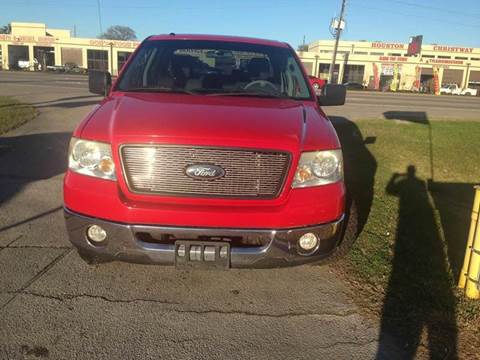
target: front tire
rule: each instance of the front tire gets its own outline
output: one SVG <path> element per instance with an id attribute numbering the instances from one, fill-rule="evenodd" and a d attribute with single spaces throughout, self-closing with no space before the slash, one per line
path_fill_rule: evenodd
<path id="1" fill-rule="evenodd" d="M 329 262 L 334 262 L 339 260 L 349 253 L 359 234 L 359 228 L 358 213 L 356 205 L 353 200 L 349 200 L 348 205 L 349 205 L 345 217 L 342 235 L 340 242 L 335 251 L 329 258 Z"/>

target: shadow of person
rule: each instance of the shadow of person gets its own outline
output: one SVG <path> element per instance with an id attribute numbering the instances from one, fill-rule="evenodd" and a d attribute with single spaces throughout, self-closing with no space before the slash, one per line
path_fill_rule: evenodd
<path id="1" fill-rule="evenodd" d="M 394 173 L 386 188 L 386 193 L 399 197 L 399 212 L 394 251 L 393 265 L 383 306 L 380 340 L 378 354 L 382 353 L 383 347 L 387 345 L 387 339 L 390 334 L 402 341 L 406 359 L 413 359 L 420 345 L 426 343 L 431 359 L 457 359 L 457 330 L 455 318 L 455 301 L 451 285 L 452 284 L 443 243 L 441 239 L 428 194 L 425 182 L 417 177 L 415 166 L 409 165 L 406 174 Z M 423 341 L 423 334 L 427 336 L 428 342 Z"/>

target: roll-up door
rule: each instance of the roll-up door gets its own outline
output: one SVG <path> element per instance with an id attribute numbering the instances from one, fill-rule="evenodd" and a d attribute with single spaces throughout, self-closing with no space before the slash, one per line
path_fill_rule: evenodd
<path id="1" fill-rule="evenodd" d="M 433 77 L 433 68 L 429 67 L 428 68 L 426 67 L 422 67 L 421 70 L 421 75 L 432 75 Z"/>
<path id="2" fill-rule="evenodd" d="M 470 82 L 480 82 L 480 71 L 470 71 L 469 83 Z"/>
<path id="3" fill-rule="evenodd" d="M 61 51 L 61 56 L 62 64 L 64 65 L 67 63 L 73 63 L 80 67 L 83 67 L 82 58 L 82 50 L 79 48 L 62 48 Z"/>
<path id="4" fill-rule="evenodd" d="M 464 72 L 463 70 L 449 69 L 444 69 L 442 81 L 442 84 L 456 84 L 460 86 L 462 83 Z"/>

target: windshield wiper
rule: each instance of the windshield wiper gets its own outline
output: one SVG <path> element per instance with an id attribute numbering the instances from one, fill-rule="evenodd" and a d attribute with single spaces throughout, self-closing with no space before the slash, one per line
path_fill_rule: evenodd
<path id="1" fill-rule="evenodd" d="M 130 92 L 146 92 L 165 93 L 176 93 L 183 94 L 196 95 L 196 93 L 194 92 L 183 89 L 168 88 L 162 87 L 141 87 L 137 88 L 129 88 L 125 90 L 121 90 L 121 91 Z"/>

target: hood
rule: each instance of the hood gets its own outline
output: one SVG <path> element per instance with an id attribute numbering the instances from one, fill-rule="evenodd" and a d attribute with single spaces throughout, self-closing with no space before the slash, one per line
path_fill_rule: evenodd
<path id="1" fill-rule="evenodd" d="M 305 140 L 319 149 L 335 147 L 336 136 L 332 134 L 331 126 L 311 104 L 287 99 L 278 99 L 228 96 L 210 96 L 156 93 L 121 93 L 104 100 L 101 106 L 84 126 L 81 134 L 83 138 L 108 142 L 114 145 L 126 143 L 154 143 L 265 148 L 294 151 L 303 148 Z M 316 135 L 306 133 L 315 131 Z"/>

